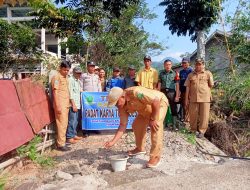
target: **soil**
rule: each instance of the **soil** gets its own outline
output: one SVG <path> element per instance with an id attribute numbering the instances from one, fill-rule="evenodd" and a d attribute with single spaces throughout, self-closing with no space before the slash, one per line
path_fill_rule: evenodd
<path id="1" fill-rule="evenodd" d="M 127 132 L 119 142 L 110 149 L 105 149 L 103 146 L 104 143 L 112 138 L 114 134 L 113 132 L 103 132 L 98 135 L 92 135 L 71 146 L 72 150 L 68 152 L 60 152 L 54 149 L 45 153 L 56 161 L 54 167 L 42 167 L 28 160 L 23 161 L 22 165 L 12 167 L 5 169 L 2 173 L 7 177 L 8 181 L 6 185 L 6 190 L 15 189 L 37 189 L 41 190 L 64 189 L 97 189 L 122 188 L 131 185 L 131 189 L 135 188 L 134 183 L 138 181 L 144 185 L 143 181 L 150 181 L 153 177 L 162 178 L 166 177 L 173 179 L 169 176 L 180 176 L 195 171 L 199 172 L 199 168 L 213 168 L 228 161 L 224 159 L 203 154 L 197 144 L 190 144 L 186 139 L 184 135 L 178 132 L 168 131 L 164 131 L 164 150 L 161 161 L 160 166 L 155 169 L 146 169 L 146 164 L 149 158 L 150 142 L 150 135 L 147 135 L 147 139 L 146 154 L 133 157 L 128 160 L 126 171 L 120 172 L 113 172 L 110 164 L 109 157 L 114 155 L 125 154 L 129 150 L 135 148 L 135 142 L 133 132 Z M 62 177 L 58 177 L 59 170 L 62 173 L 66 172 L 68 179 Z M 248 162 L 243 168 L 250 168 L 250 164 Z M 250 175 L 248 171 L 248 180 L 250 179 Z M 72 179 L 68 176 L 72 174 Z M 204 142 L 209 143 L 206 139 Z"/>

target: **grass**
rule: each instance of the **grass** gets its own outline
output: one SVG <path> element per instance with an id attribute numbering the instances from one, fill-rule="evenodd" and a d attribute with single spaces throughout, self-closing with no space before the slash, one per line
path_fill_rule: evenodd
<path id="1" fill-rule="evenodd" d="M 185 128 L 181 128 L 180 131 L 181 135 L 182 133 L 184 137 L 185 137 L 186 141 L 190 143 L 191 144 L 195 145 L 196 143 L 196 135 L 193 133 L 192 133 Z"/>

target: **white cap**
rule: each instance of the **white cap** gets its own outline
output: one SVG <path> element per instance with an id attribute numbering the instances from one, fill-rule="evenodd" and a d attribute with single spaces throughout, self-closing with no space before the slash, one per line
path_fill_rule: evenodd
<path id="1" fill-rule="evenodd" d="M 120 97 L 123 95 L 123 89 L 118 87 L 113 87 L 110 91 L 108 95 L 108 107 L 112 107 L 115 106 Z"/>

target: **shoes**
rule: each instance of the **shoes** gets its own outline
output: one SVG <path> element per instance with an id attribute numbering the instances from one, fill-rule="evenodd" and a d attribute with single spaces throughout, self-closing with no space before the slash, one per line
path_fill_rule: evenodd
<path id="1" fill-rule="evenodd" d="M 93 132 L 91 133 L 97 134 L 101 134 L 101 131 L 97 130 L 94 130 L 90 132 Z"/>
<path id="2" fill-rule="evenodd" d="M 59 151 L 64 151 L 62 152 L 69 151 L 72 149 L 70 147 L 66 146 L 60 146 L 62 147 L 57 147 L 58 152 Z"/>
<path id="3" fill-rule="evenodd" d="M 202 138 L 200 139 L 204 138 L 204 134 L 203 133 L 200 133 L 196 134 L 197 139 L 198 138 Z"/>
<path id="4" fill-rule="evenodd" d="M 128 151 L 128 156 L 134 156 L 142 154 L 146 154 L 146 151 L 141 151 L 136 148 L 133 150 Z"/>
<path id="5" fill-rule="evenodd" d="M 78 141 L 73 138 L 69 138 L 71 139 L 67 139 L 67 142 L 71 144 L 76 144 Z"/>
<path id="6" fill-rule="evenodd" d="M 82 140 L 83 138 L 84 137 L 76 136 L 72 139 L 77 140 Z"/>
<path id="7" fill-rule="evenodd" d="M 160 163 L 160 157 L 151 157 L 146 166 L 148 168 L 153 168 L 157 167 Z"/>
<path id="8" fill-rule="evenodd" d="M 84 133 L 83 136 L 85 138 L 89 137 L 90 136 L 89 133 Z"/>

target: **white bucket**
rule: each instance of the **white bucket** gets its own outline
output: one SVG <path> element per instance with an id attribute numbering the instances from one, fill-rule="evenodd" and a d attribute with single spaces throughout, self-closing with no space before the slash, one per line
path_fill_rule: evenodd
<path id="1" fill-rule="evenodd" d="M 120 171 L 124 171 L 126 168 L 127 161 L 129 157 L 125 155 L 113 155 L 115 156 L 110 156 L 110 160 L 112 168 L 114 172 Z"/>

